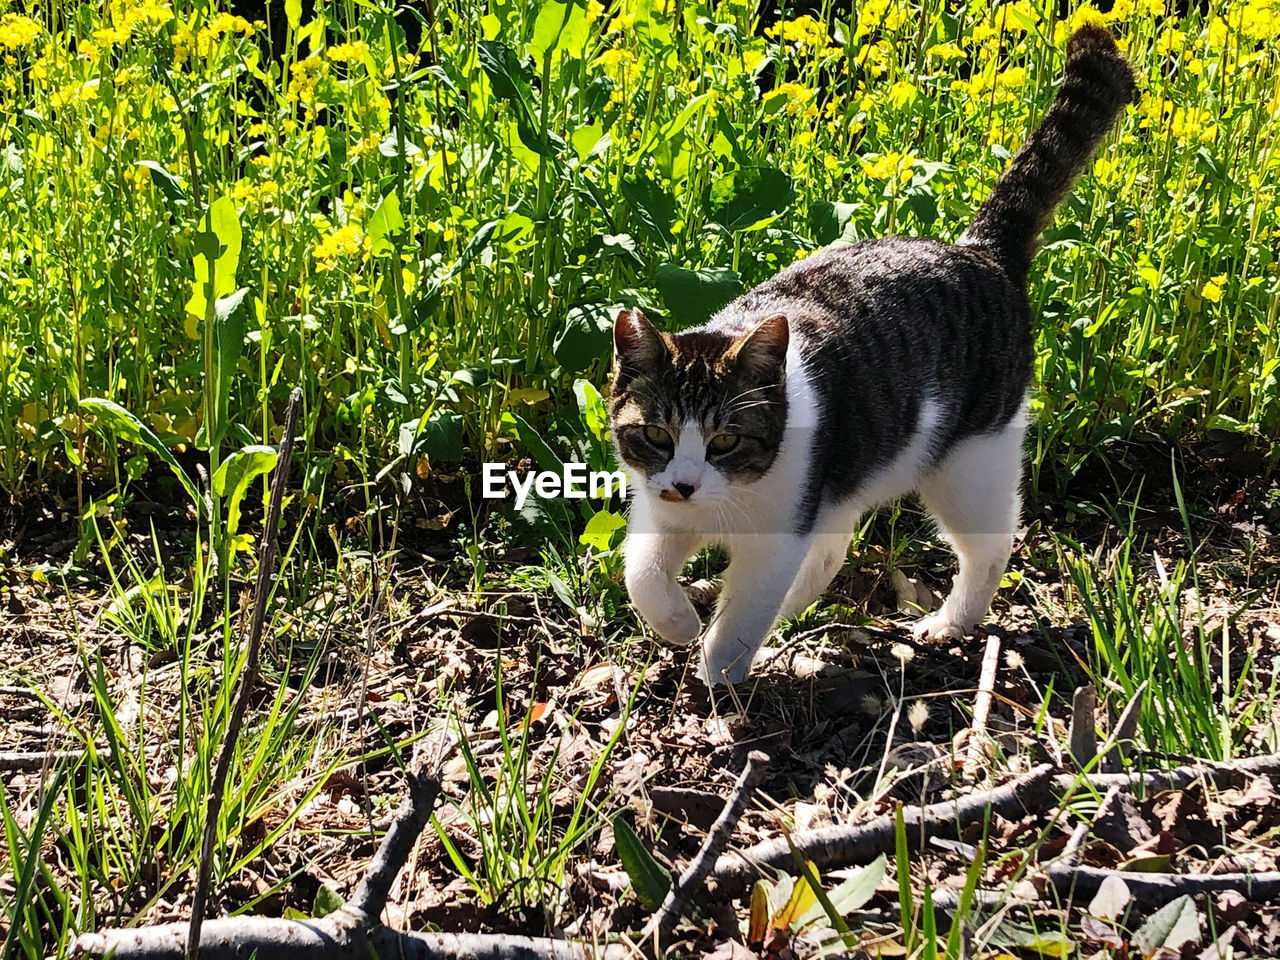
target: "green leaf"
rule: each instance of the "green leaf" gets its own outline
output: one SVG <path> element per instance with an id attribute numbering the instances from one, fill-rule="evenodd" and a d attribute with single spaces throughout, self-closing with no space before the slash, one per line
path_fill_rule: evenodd
<path id="1" fill-rule="evenodd" d="M 322 884 L 318 889 L 315 896 L 312 912 L 312 917 L 316 919 L 322 918 L 339 910 L 344 906 L 344 901 L 339 895 L 328 887 Z"/>
<path id="2" fill-rule="evenodd" d="M 226 498 L 226 536 L 231 539 L 237 531 L 240 518 L 240 505 L 251 481 L 275 468 L 279 452 L 273 447 L 262 445 L 250 445 L 229 454 L 215 472 L 211 481 L 212 489 L 217 496 Z"/>
<path id="3" fill-rule="evenodd" d="M 619 189 L 638 222 L 652 239 L 668 244 L 672 242 L 671 224 L 676 214 L 676 201 L 664 187 L 644 173 L 634 178 L 624 179 L 620 184 Z"/>
<path id="4" fill-rule="evenodd" d="M 839 917 L 842 917 L 860 908 L 872 899 L 886 871 L 887 857 L 882 853 L 875 861 L 858 869 L 856 873 L 844 881 L 828 894 L 827 898 Z M 824 906 L 820 901 L 794 922 L 797 929 L 820 920 L 826 913 Z"/>
<path id="5" fill-rule="evenodd" d="M 285 0 L 284 5 L 287 21 L 290 29 L 296 31 L 299 27 L 301 23 L 302 11 L 301 0 Z"/>
<path id="6" fill-rule="evenodd" d="M 375 256 L 384 256 L 394 252 L 394 247 L 390 238 L 397 236 L 404 230 L 405 222 L 401 213 L 398 194 L 391 190 L 379 203 L 370 217 L 367 232 L 371 245 L 371 253 Z"/>
<path id="7" fill-rule="evenodd" d="M 727 268 L 708 268 L 693 270 L 668 263 L 661 266 L 656 270 L 655 283 L 666 306 L 679 325 L 686 326 L 704 322 L 716 311 L 732 300 L 741 291 L 742 285 L 737 273 Z"/>
<path id="8" fill-rule="evenodd" d="M 95 415 L 103 429 L 116 438 L 147 448 L 168 465 L 198 509 L 203 513 L 203 502 L 193 482 L 155 433 L 132 413 L 113 401 L 101 398 L 85 398 L 79 402 L 79 410 Z"/>
<path id="9" fill-rule="evenodd" d="M 1194 900 L 1188 895 L 1183 895 L 1162 907 L 1148 918 L 1134 935 L 1134 942 L 1145 956 L 1150 956 L 1163 948 L 1176 956 L 1184 945 L 1198 942 L 1200 935 L 1199 922 Z"/>
<path id="10" fill-rule="evenodd" d="M 837 203 L 826 201 L 816 201 L 809 207 L 809 224 L 815 240 L 824 246 L 841 238 L 853 214 L 857 208 L 857 204 Z"/>
<path id="11" fill-rule="evenodd" d="M 613 825 L 616 850 L 640 902 L 647 910 L 654 911 L 660 907 L 672 884 L 671 874 L 643 845 L 626 819 L 626 811 L 620 811 L 613 819 Z"/>
<path id="12" fill-rule="evenodd" d="M 508 413 L 503 415 L 504 421 L 509 417 L 516 430 L 517 435 L 521 443 L 533 456 L 541 470 L 562 473 L 564 464 L 560 457 L 556 455 L 534 427 L 518 414 Z"/>
<path id="13" fill-rule="evenodd" d="M 477 49 L 478 60 L 490 82 L 495 94 L 522 109 L 526 116 L 531 116 L 532 91 L 530 86 L 531 74 L 527 65 L 523 63 L 512 48 L 503 42 L 494 39 L 479 41 Z"/>
<path id="14" fill-rule="evenodd" d="M 711 219 L 734 231 L 748 230 L 762 225 L 787 209 L 795 198 L 795 189 L 790 177 L 776 168 L 759 166 L 739 168 L 719 178 L 711 185 L 708 198 L 712 208 Z"/>
<path id="15" fill-rule="evenodd" d="M 574 3 L 567 4 L 558 0 L 543 3 L 536 17 L 532 36 L 528 49 L 534 60 L 541 63 L 546 53 L 561 50 L 572 56 L 581 57 L 590 35 L 590 31 L 583 8 Z"/>
<path id="16" fill-rule="evenodd" d="M 214 305 L 213 334 L 215 357 L 215 373 L 213 415 L 215 423 L 209 426 L 210 442 L 215 444 L 221 441 L 226 433 L 228 425 L 229 399 L 246 336 L 246 314 L 244 302 L 249 289 L 242 288 L 233 293 L 219 298 Z"/>
<path id="17" fill-rule="evenodd" d="M 416 447 L 424 452 L 432 461 L 443 462 L 457 462 L 463 460 L 464 450 L 463 418 L 454 411 L 445 409 L 434 411 L 422 426 Z"/>
<path id="18" fill-rule="evenodd" d="M 587 369 L 593 362 L 608 357 L 612 344 L 612 317 L 615 308 L 609 305 L 596 303 L 576 306 L 570 309 L 563 326 L 553 342 L 553 354 L 566 373 L 577 373 Z"/>
<path id="19" fill-rule="evenodd" d="M 625 517 L 606 510 L 599 510 L 591 517 L 579 539 L 580 544 L 591 546 L 599 552 L 607 551 L 610 547 L 614 533 L 626 525 Z"/>
<path id="20" fill-rule="evenodd" d="M 182 217 L 189 202 L 181 183 L 162 165 L 156 161 L 144 160 L 137 161 L 137 165 L 148 169 L 152 180 L 159 188 L 175 218 Z"/>
<path id="21" fill-rule="evenodd" d="M 197 235 L 194 262 L 194 279 L 191 296 L 186 305 L 186 312 L 202 320 L 208 311 L 209 293 L 216 300 L 234 291 L 242 241 L 242 232 L 235 203 L 230 196 L 223 196 L 212 203 L 201 222 L 201 232 Z"/>
<path id="22" fill-rule="evenodd" d="M 573 386 L 579 409 L 580 416 L 596 440 L 604 441 L 608 429 L 608 414 L 602 397 L 597 389 L 589 380 L 577 379 Z"/>
<path id="23" fill-rule="evenodd" d="M 455 262 L 446 270 L 423 275 L 415 292 L 415 299 L 402 319 L 391 326 L 391 333 L 398 336 L 411 332 L 429 320 L 440 306 L 443 290 L 448 281 L 459 275 L 489 244 L 494 233 L 501 221 L 490 221 L 479 227 Z"/>

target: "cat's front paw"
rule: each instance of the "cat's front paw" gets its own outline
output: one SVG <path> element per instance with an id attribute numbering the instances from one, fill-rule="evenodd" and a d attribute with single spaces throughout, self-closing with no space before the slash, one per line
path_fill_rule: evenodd
<path id="1" fill-rule="evenodd" d="M 920 619 L 913 627 L 912 632 L 916 639 L 931 642 L 941 642 L 947 640 L 960 640 L 966 635 L 966 628 L 945 615 L 943 610 Z"/>
<path id="2" fill-rule="evenodd" d="M 728 684 L 735 685 L 743 682 L 747 679 L 753 659 L 754 650 L 742 643 L 717 642 L 714 637 L 709 636 L 703 643 L 702 656 L 696 670 L 696 677 L 709 687 L 722 686 Z"/>
<path id="3" fill-rule="evenodd" d="M 700 635 L 702 627 L 700 619 L 689 601 L 681 594 L 679 604 L 672 604 L 653 610 L 641 610 L 642 614 L 649 625 L 664 643 L 673 646 L 688 646 Z"/>

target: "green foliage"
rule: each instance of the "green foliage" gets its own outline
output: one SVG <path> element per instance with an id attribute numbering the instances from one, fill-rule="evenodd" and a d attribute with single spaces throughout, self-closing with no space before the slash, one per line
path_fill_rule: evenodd
<path id="1" fill-rule="evenodd" d="M 660 864 L 639 838 L 627 818 L 627 811 L 621 811 L 614 816 L 612 823 L 616 850 L 639 901 L 646 910 L 655 911 L 659 908 L 670 890 L 673 880 L 671 873 L 666 867 Z"/>
<path id="2" fill-rule="evenodd" d="M 520 414 L 547 437 L 571 438 L 550 428 L 577 375 L 600 385 L 606 373 L 608 315 L 616 304 L 640 305 L 669 327 L 698 323 L 732 296 L 824 244 L 893 232 L 956 236 L 1052 96 L 1067 28 L 1049 4 L 869 4 L 860 14 L 786 20 L 764 31 L 747 1 L 600 4 L 533 0 L 482 7 L 437 2 L 431 28 L 409 35 L 385 5 L 321 5 L 312 15 L 290 0 L 275 61 L 264 29 L 205 4 L 148 2 L 14 7 L 13 41 L 0 68 L 0 193 L 9 221 L 0 258 L 0 485 L 10 491 L 60 472 L 113 470 L 130 452 L 87 434 L 79 403 L 93 396 L 133 412 L 160 443 L 131 428 L 114 436 L 148 448 L 198 447 L 218 470 L 222 444 L 268 438 L 295 382 L 307 392 L 304 453 L 318 466 L 308 472 L 346 484 L 353 465 L 367 478 L 406 458 L 400 429 L 431 411 L 427 458 L 472 461 L 529 453 L 503 420 L 524 390 L 547 396 Z M 1280 430 L 1274 73 L 1280 45 L 1239 0 L 1217 0 L 1180 18 L 1146 2 L 1107 17 L 1139 70 L 1144 94 L 1061 212 L 1031 282 L 1039 313 L 1036 476 L 1067 477 L 1092 452 L 1144 424 L 1178 435 L 1213 427 L 1266 439 Z M 456 376 L 471 370 L 486 374 L 463 388 Z"/>

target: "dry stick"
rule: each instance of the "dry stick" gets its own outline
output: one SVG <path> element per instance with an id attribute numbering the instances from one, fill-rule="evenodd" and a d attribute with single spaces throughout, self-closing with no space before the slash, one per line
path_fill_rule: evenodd
<path id="1" fill-rule="evenodd" d="M 1090 683 L 1077 688 L 1073 695 L 1069 737 L 1070 753 L 1078 768 L 1087 769 L 1096 755 L 1096 715 L 1097 693 L 1096 688 Z"/>
<path id="2" fill-rule="evenodd" d="M 646 942 L 652 937 L 659 940 L 667 934 L 680 919 L 689 896 L 702 885 L 711 872 L 763 777 L 771 760 L 763 751 L 753 750 L 748 753 L 746 764 L 735 785 L 732 793 L 696 855 L 677 881 L 673 883 L 662 903 L 647 925 L 641 939 Z"/>
<path id="3" fill-rule="evenodd" d="M 973 722 L 971 726 L 963 769 L 964 776 L 969 779 L 974 776 L 981 761 L 987 736 L 986 729 L 991 707 L 996 673 L 998 666 L 1001 640 L 998 635 L 993 634 L 988 637 L 981 666 L 978 690 L 974 704 Z"/>
<path id="4" fill-rule="evenodd" d="M 1065 793 L 1086 785 L 1102 791 L 1117 784 L 1124 788 L 1142 787 L 1147 792 L 1182 789 L 1201 779 L 1220 789 L 1243 777 L 1280 773 L 1280 752 L 1231 762 L 1194 764 L 1169 770 L 1130 774 L 1053 774 L 1051 765 L 1043 764 L 1008 784 L 956 799 L 904 809 L 909 848 L 916 849 L 931 837 L 939 835 L 959 836 L 966 826 L 981 822 L 989 811 L 1009 818 L 1050 808 Z M 791 841 L 801 856 L 822 868 L 865 863 L 882 853 L 892 853 L 895 847 L 894 816 L 886 815 L 861 824 L 830 826 L 791 835 Z M 783 870 L 792 864 L 791 850 L 785 839 L 774 839 L 719 858 L 713 876 L 718 888 L 728 893 L 744 889 L 763 867 Z"/>
<path id="5" fill-rule="evenodd" d="M 1105 754 L 1102 762 L 1104 770 L 1108 772 L 1118 772 L 1122 770 L 1123 762 L 1128 756 L 1137 728 L 1143 697 L 1149 682 L 1148 678 L 1137 688 L 1122 712 L 1115 726 L 1111 739 L 1114 744 Z"/>
<path id="6" fill-rule="evenodd" d="M 884 815 L 862 824 L 830 826 L 790 835 L 790 844 L 783 838 L 761 842 L 744 851 L 726 854 L 717 861 L 714 877 L 719 889 L 726 892 L 744 888 L 762 867 L 785 869 L 793 863 L 792 848 L 806 861 L 813 861 L 818 868 L 849 865 L 869 861 L 879 854 L 893 852 L 896 845 L 895 817 Z M 930 836 L 947 832 L 956 837 L 968 823 L 981 822 L 987 811 L 1010 817 L 1045 808 L 1054 798 L 1055 778 L 1051 764 L 1042 764 L 1023 776 L 1005 785 L 961 798 L 903 810 L 909 848 L 918 849 Z"/>
<path id="7" fill-rule="evenodd" d="M 1056 864 L 1049 867 L 1047 873 L 1052 886 L 1064 901 L 1091 899 L 1108 877 L 1119 877 L 1125 884 L 1137 905 L 1144 907 L 1158 907 L 1182 896 L 1229 890 L 1237 891 L 1253 902 L 1266 902 L 1280 898 L 1280 872 L 1207 874 L 1182 874 L 1126 872 L 1082 866 Z"/>
<path id="8" fill-rule="evenodd" d="M 85 755 L 84 751 L 64 751 L 6 752 L 0 752 L 0 769 L 26 771 L 40 770 L 61 762 L 73 762 L 80 759 Z"/>
<path id="9" fill-rule="evenodd" d="M 294 388 L 286 415 L 259 554 L 258 577 L 244 669 L 210 788 L 197 878 L 187 939 L 187 960 L 197 960 L 199 949 L 201 928 L 208 895 L 214 843 L 227 777 L 238 743 L 238 739 L 257 678 L 261 640 L 268 598 L 271 592 L 276 562 L 276 538 L 284 491 L 287 484 L 293 449 L 294 434 L 302 400 L 302 388 Z"/>
<path id="10" fill-rule="evenodd" d="M 429 821 L 440 789 L 439 765 L 427 773 L 416 771 L 409 776 L 409 798 L 402 804 L 352 899 L 339 910 L 319 920 L 297 921 L 260 917 L 234 917 L 211 920 L 202 927 L 200 949 L 203 960 L 366 960 L 371 956 L 393 957 L 397 960 L 461 960 L 465 958 L 490 958 L 494 960 L 623 960 L 634 955 L 630 949 L 616 945 L 597 950 L 572 942 L 519 936 L 439 933 L 401 933 L 379 922 L 389 890 L 422 830 Z M 187 953 L 189 929 L 184 923 L 124 929 L 112 929 L 80 936 L 73 953 L 97 957 L 113 956 L 117 960 L 180 960 Z"/>

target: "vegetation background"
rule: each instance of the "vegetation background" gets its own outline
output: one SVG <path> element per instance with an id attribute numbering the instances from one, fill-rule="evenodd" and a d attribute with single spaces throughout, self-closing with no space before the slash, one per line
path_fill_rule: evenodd
<path id="1" fill-rule="evenodd" d="M 323 669 L 325 645 L 298 640 L 341 624 L 375 649 L 373 622 L 396 623 L 381 577 L 395 548 L 450 557 L 401 602 L 451 596 L 464 606 L 523 591 L 567 612 L 578 634 L 620 644 L 645 663 L 616 575 L 625 519 L 616 501 L 490 511 L 476 498 L 478 462 L 610 464 L 603 404 L 613 310 L 636 305 L 669 329 L 697 324 L 735 295 L 822 246 L 892 233 L 956 237 L 1052 98 L 1069 32 L 1087 19 L 1106 23 L 1136 67 L 1141 96 L 1062 208 L 1030 280 L 1039 325 L 1028 495 L 1066 521 L 1095 517 L 1105 534 L 1028 538 L 1026 570 L 1053 568 L 1064 593 L 1055 603 L 1030 602 L 1046 619 L 1080 619 L 1091 637 L 1081 661 L 1113 698 L 1158 682 L 1170 702 L 1144 706 L 1141 736 L 1149 747 L 1227 757 L 1253 743 L 1276 691 L 1251 646 L 1235 653 L 1187 598 L 1220 589 L 1235 619 L 1269 587 L 1265 523 L 1280 518 L 1280 490 L 1268 476 L 1280 450 L 1280 224 L 1275 203 L 1280 171 L 1280 3 L 1272 0 L 1117 0 L 1105 10 L 1058 0 L 1007 3 L 883 0 L 762 9 L 741 0 L 517 0 L 394 6 L 373 0 L 275 1 L 258 11 L 201 0 L 0 1 L 0 486 L 12 535 L 0 528 L 0 578 L 17 624 L 34 596 L 51 602 L 68 661 L 92 695 L 77 715 L 39 683 L 20 643 L 7 670 L 39 694 L 61 732 L 87 751 L 52 790 L 17 783 L 4 806 L 10 869 L 5 951 L 65 952 L 75 931 L 146 915 L 186 882 L 207 778 L 239 664 L 239 590 L 248 576 L 286 397 L 298 385 L 305 395 L 284 566 L 273 613 L 276 678 Z M 232 852 L 214 871 L 224 885 L 283 840 L 342 763 L 398 752 L 409 733 L 355 749 L 335 735 L 291 736 L 314 705 L 285 684 L 250 737 L 219 834 Z M 603 824 L 604 798 L 560 821 L 538 806 L 469 812 L 481 855 L 450 846 L 448 859 L 482 901 L 545 904 L 573 852 Z M 1184 499 L 1168 453 L 1191 449 L 1228 466 L 1234 532 L 1210 559 L 1201 522 L 1221 504 Z M 177 732 L 158 746 L 146 695 L 119 689 L 120 665 L 91 639 L 97 629 L 181 670 L 181 682 L 154 695 Z M 913 570 L 898 509 L 875 519 L 882 568 Z M 1141 480 L 1166 491 L 1165 533 L 1151 567 Z M 503 740 L 504 774 L 523 783 L 526 743 Z M 839 605 L 811 618 L 868 620 L 868 610 Z M 1004 592 L 1026 599 L 1034 576 L 1013 571 Z M 503 860 L 509 829 L 526 838 L 525 859 Z M 240 910 L 284 889 L 266 881 Z M 153 784 L 158 756 L 170 765 L 167 784 Z"/>

